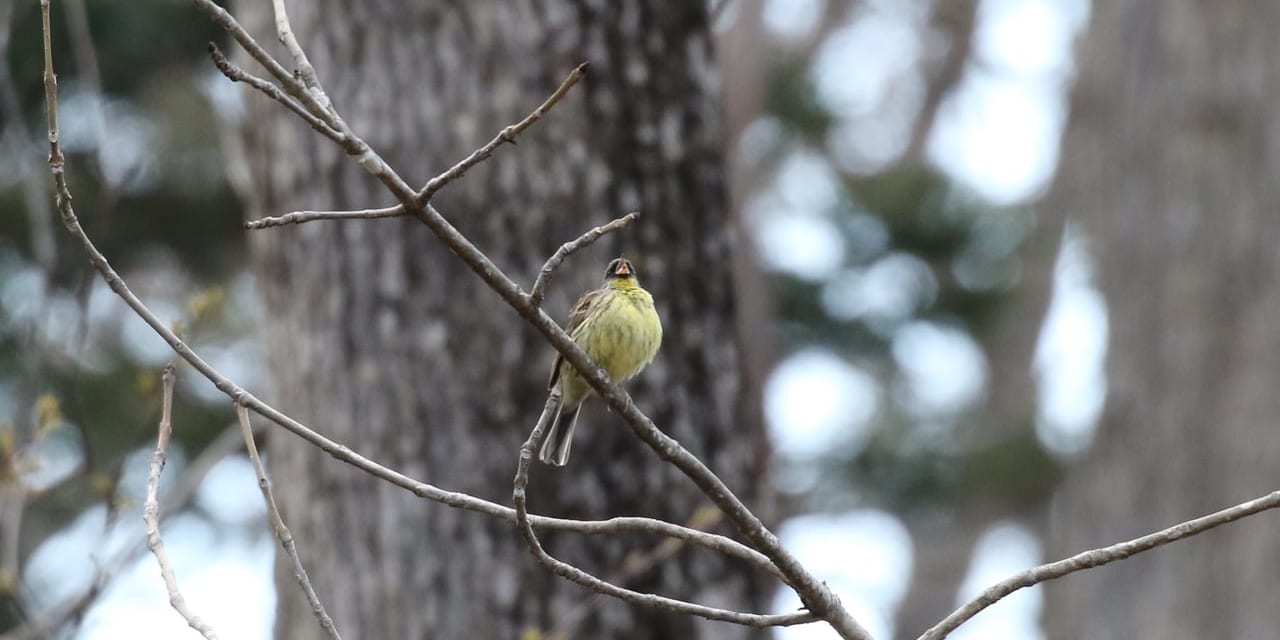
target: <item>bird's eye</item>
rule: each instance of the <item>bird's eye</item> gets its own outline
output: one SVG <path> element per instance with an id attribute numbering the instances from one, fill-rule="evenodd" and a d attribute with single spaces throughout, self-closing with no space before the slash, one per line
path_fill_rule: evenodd
<path id="1" fill-rule="evenodd" d="M 613 275 L 616 271 L 620 261 L 619 259 L 615 259 L 610 261 L 606 269 L 606 276 Z"/>

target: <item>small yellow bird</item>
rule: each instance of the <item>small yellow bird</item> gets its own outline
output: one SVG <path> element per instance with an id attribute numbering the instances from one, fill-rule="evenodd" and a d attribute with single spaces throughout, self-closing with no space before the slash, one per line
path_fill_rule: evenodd
<path id="1" fill-rule="evenodd" d="M 636 376 L 654 357 L 662 340 L 662 326 L 651 295 L 638 284 L 636 272 L 630 262 L 622 258 L 616 258 L 607 265 L 604 286 L 583 295 L 570 311 L 567 332 L 595 363 L 603 368 L 614 383 Z M 593 391 L 572 365 L 558 355 L 551 371 L 549 388 L 553 390 L 558 382 L 564 400 L 539 453 L 539 459 L 545 463 L 564 466 L 568 461 L 573 434 L 581 404 Z"/>

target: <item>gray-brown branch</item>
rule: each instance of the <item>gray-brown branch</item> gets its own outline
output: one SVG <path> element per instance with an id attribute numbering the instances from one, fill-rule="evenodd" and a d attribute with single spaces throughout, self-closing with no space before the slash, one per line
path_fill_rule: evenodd
<path id="1" fill-rule="evenodd" d="M 630 225 L 639 216 L 639 212 L 631 212 L 606 224 L 592 228 L 573 241 L 562 244 L 546 262 L 540 271 L 530 291 L 528 301 L 531 305 L 536 307 L 540 306 L 545 296 L 546 288 L 550 282 L 556 270 L 569 255 L 586 247 L 598 240 L 602 236 Z"/>
<path id="2" fill-rule="evenodd" d="M 522 537 L 537 561 L 549 571 L 564 578 L 598 593 L 610 596 L 631 604 L 759 628 L 792 625 L 814 622 L 819 620 L 807 610 L 775 615 L 754 614 L 711 607 L 672 598 L 630 590 L 597 577 L 552 556 L 543 549 L 530 522 L 527 511 L 527 497 L 528 476 L 534 452 L 542 444 L 548 423 L 555 418 L 561 399 L 558 392 L 552 392 L 535 427 L 520 449 L 517 470 L 513 483 L 513 500 L 516 511 L 516 521 Z"/>
<path id="3" fill-rule="evenodd" d="M 1081 571 L 1109 564 L 1132 556 L 1280 506 L 1280 489 L 1267 495 L 1137 538 L 1105 547 L 1082 552 L 1068 558 L 1027 569 L 987 588 L 979 596 L 965 604 L 920 636 L 918 640 L 941 640 L 965 622 L 996 602 L 1021 589 Z"/>
<path id="4" fill-rule="evenodd" d="M 274 534 L 291 561 L 294 575 L 322 629 L 328 637 L 334 640 L 341 640 L 341 636 L 315 591 L 297 551 L 296 544 L 279 511 L 265 468 L 259 456 L 248 412 L 244 405 L 236 403 L 235 409 L 248 455 L 255 471 Z"/>
<path id="5" fill-rule="evenodd" d="M 171 607 L 184 618 L 190 627 L 198 632 L 208 640 L 217 640 L 218 636 L 212 626 L 199 617 L 189 606 L 179 588 L 174 570 L 168 558 L 159 529 L 159 482 L 166 460 L 167 447 L 172 433 L 171 424 L 171 414 L 174 383 L 174 368 L 171 364 L 166 366 L 162 378 L 163 393 L 161 417 L 158 425 L 157 442 L 151 461 L 143 510 L 143 516 L 147 545 L 159 565 Z M 41 5 L 45 7 L 47 17 L 47 0 Z"/>

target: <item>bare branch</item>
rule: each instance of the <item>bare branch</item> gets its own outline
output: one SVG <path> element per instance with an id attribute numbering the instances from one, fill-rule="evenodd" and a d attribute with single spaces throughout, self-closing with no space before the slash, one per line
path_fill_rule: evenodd
<path id="1" fill-rule="evenodd" d="M 647 551 L 627 554 L 620 568 L 604 579 L 609 582 L 620 585 L 624 584 L 646 573 L 675 554 L 687 545 L 684 540 L 666 539 Z M 583 622 L 607 600 L 606 594 L 596 593 L 591 598 L 582 600 L 567 611 L 556 616 L 556 623 L 548 632 L 551 638 L 572 638 L 577 636 L 577 630 Z M 697 530 L 704 530 L 722 521 L 726 516 L 713 505 L 708 504 L 695 510 L 684 526 Z"/>
<path id="2" fill-rule="evenodd" d="M 418 202 L 424 203 L 429 202 L 432 196 L 447 184 L 460 177 L 472 167 L 490 157 L 496 148 L 505 142 L 514 142 L 515 138 L 549 112 L 584 76 L 589 63 L 584 62 L 570 72 L 561 84 L 542 104 L 520 121 L 503 129 L 489 142 L 443 173 L 431 179 L 418 194 Z"/>
<path id="3" fill-rule="evenodd" d="M 263 496 L 274 532 L 282 547 L 291 559 L 295 578 L 304 592 L 306 598 L 326 635 L 335 640 L 340 640 L 340 636 L 331 618 L 320 601 L 313 587 L 297 552 L 293 536 L 284 522 L 277 505 L 264 467 L 258 453 L 247 408 L 243 404 L 236 403 L 235 408 L 245 445 L 258 479 L 258 483 Z"/>
<path id="4" fill-rule="evenodd" d="M 517 525 L 530 550 L 539 563 L 553 573 L 594 591 L 633 604 L 753 627 L 788 626 L 813 622 L 819 619 L 806 611 L 775 615 L 752 614 L 705 606 L 676 599 L 633 591 L 608 582 L 553 557 L 544 550 L 538 540 L 528 517 L 526 495 L 529 470 L 534 452 L 544 439 L 547 426 L 556 414 L 562 398 L 557 390 L 550 394 L 538 422 L 520 450 L 517 472 L 513 482 L 513 500 L 515 505 Z"/>
<path id="5" fill-rule="evenodd" d="M 392 217 L 399 217 L 404 215 L 404 209 L 402 205 L 375 209 L 335 211 L 298 211 L 279 216 L 262 218 L 248 221 L 243 225 L 247 229 L 254 230 L 307 222 L 317 220 L 362 219 L 374 219 Z"/>
<path id="6" fill-rule="evenodd" d="M 197 631 L 208 640 L 217 640 L 217 635 L 213 628 L 191 610 L 180 591 L 159 530 L 159 505 L 158 492 L 160 475 L 165 465 L 167 447 L 171 434 L 171 415 L 174 380 L 174 368 L 172 364 L 166 366 L 162 378 L 163 392 L 162 411 L 159 423 L 156 448 L 151 461 L 143 512 L 147 544 L 159 564 L 171 605 L 187 622 L 189 626 Z M 47 10 L 48 0 L 41 3 Z"/>
<path id="7" fill-rule="evenodd" d="M 1144 536 L 1109 546 L 1082 552 L 1068 558 L 1028 569 L 988 588 L 976 598 L 960 607 L 922 635 L 918 640 L 940 640 L 987 607 L 1018 590 L 1073 573 L 1112 563 L 1181 539 L 1200 534 L 1212 529 L 1264 511 L 1280 507 L 1280 489 L 1269 494 L 1205 516 L 1178 524 Z"/>
<path id="8" fill-rule="evenodd" d="M 295 100 L 287 95 L 275 84 L 246 72 L 226 58 L 214 43 L 209 42 L 208 51 L 215 65 L 223 75 L 234 82 L 243 82 L 258 90 L 296 114 L 315 130 L 341 145 L 345 143 L 344 136 L 310 112 Z"/>
<path id="9" fill-rule="evenodd" d="M 573 241 L 562 244 L 543 266 L 528 295 L 528 304 L 534 307 L 539 307 L 545 296 L 545 290 L 553 276 L 554 272 L 569 255 L 593 243 L 605 234 L 619 230 L 631 224 L 639 216 L 639 212 L 631 212 L 604 225 L 592 228 Z"/>

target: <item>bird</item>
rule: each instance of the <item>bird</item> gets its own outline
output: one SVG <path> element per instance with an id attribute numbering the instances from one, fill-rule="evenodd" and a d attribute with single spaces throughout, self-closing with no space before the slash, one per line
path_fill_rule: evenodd
<path id="1" fill-rule="evenodd" d="M 651 294 L 639 285 L 636 269 L 627 259 L 620 257 L 608 262 L 603 287 L 584 294 L 571 308 L 566 331 L 578 346 L 582 348 L 593 362 L 603 368 L 613 382 L 621 382 L 638 374 L 654 359 L 662 339 L 662 326 Z M 594 392 L 574 367 L 558 354 L 553 365 L 548 386 L 553 392 L 559 384 L 562 400 L 539 453 L 539 460 L 559 467 L 567 464 L 574 431 L 582 403 Z"/>

